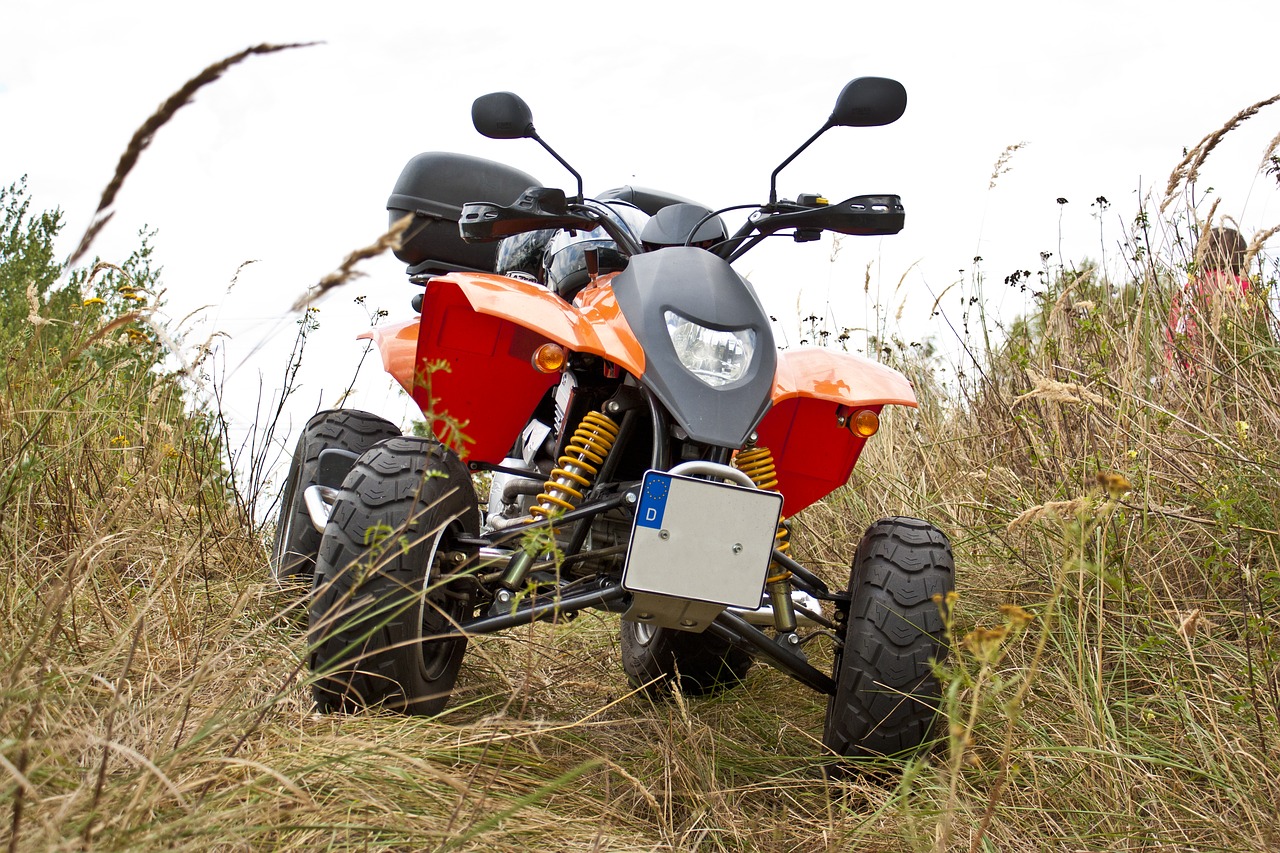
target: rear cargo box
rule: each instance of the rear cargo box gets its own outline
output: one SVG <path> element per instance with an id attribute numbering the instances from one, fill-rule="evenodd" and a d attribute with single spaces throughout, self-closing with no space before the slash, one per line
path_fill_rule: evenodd
<path id="1" fill-rule="evenodd" d="M 402 238 L 402 247 L 395 252 L 397 258 L 408 264 L 410 274 L 436 274 L 457 270 L 493 272 L 497 243 L 468 244 L 462 241 L 457 227 L 462 205 L 468 202 L 487 202 L 505 205 L 512 203 L 528 188 L 541 185 L 537 179 L 519 170 L 488 160 L 456 153 L 428 152 L 413 157 L 404 168 L 387 203 L 390 225 L 408 214 L 413 214 L 414 219 Z"/>

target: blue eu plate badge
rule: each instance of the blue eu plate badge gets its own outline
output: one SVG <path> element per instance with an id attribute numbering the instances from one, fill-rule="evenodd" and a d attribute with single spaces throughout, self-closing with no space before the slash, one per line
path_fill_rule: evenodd
<path id="1" fill-rule="evenodd" d="M 636 523 L 640 526 L 655 529 L 661 529 L 671 485 L 671 476 L 655 472 L 648 472 L 644 480 L 640 504 Z"/>

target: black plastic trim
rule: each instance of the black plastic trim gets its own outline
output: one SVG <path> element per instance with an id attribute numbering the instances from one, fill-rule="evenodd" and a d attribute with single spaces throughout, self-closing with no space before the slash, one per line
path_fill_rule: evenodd
<path id="1" fill-rule="evenodd" d="M 622 312 L 646 353 L 646 369 L 641 381 L 653 392 L 693 441 L 725 447 L 740 448 L 769 409 L 778 359 L 768 316 L 750 284 L 718 256 L 692 247 L 668 247 L 633 257 L 627 269 L 616 276 L 612 286 Z M 755 355 L 744 377 L 726 386 L 712 387 L 698 379 L 679 362 L 668 333 L 664 314 L 669 311 L 717 331 L 754 330 L 756 337 Z"/>

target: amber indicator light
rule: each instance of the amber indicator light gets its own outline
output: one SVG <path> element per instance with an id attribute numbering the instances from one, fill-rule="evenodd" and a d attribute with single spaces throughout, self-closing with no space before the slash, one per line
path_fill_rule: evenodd
<path id="1" fill-rule="evenodd" d="M 870 437 L 878 431 L 879 425 L 879 419 L 877 413 L 871 410 L 864 409 L 855 413 L 849 422 L 850 430 L 856 435 L 864 437 Z"/>
<path id="2" fill-rule="evenodd" d="M 543 373 L 555 373 L 560 371 L 565 367 L 567 360 L 567 354 L 561 346 L 553 343 L 546 343 L 537 348 L 532 357 L 532 365 L 539 371 Z"/>

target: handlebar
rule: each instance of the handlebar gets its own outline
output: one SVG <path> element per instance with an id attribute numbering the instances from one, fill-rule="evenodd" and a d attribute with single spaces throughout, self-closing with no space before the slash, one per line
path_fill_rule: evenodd
<path id="1" fill-rule="evenodd" d="M 802 195 L 795 201 L 774 202 L 758 208 L 736 234 L 711 250 L 732 262 L 765 238 L 789 228 L 797 242 L 817 239 L 822 230 L 857 236 L 891 235 L 901 231 L 905 222 L 905 211 L 899 196 L 890 194 L 857 195 L 833 205 L 817 195 Z M 530 187 L 513 203 L 506 206 L 487 202 L 469 202 L 463 206 L 459 222 L 460 234 L 465 242 L 493 242 L 512 235 L 541 229 L 592 230 L 602 227 L 627 255 L 643 252 L 643 247 L 611 219 L 589 204 L 568 201 L 563 190 L 543 187 Z"/>
<path id="2" fill-rule="evenodd" d="M 463 205 L 459 221 L 459 230 L 464 242 L 492 242 L 516 234 L 545 229 L 559 229 L 589 231 L 602 227 L 628 255 L 641 253 L 642 247 L 612 220 L 589 204 L 569 202 L 562 190 L 543 187 L 530 187 L 512 204 L 507 206 L 484 202 L 470 202 Z"/>
<path id="3" fill-rule="evenodd" d="M 884 194 L 854 196 L 834 205 L 817 195 L 805 194 L 793 202 L 784 200 L 763 206 L 747 220 L 739 231 L 719 246 L 715 252 L 732 263 L 764 239 L 786 229 L 791 229 L 791 235 L 798 243 L 818 239 L 822 230 L 858 236 L 892 235 L 901 231 L 905 222 L 905 210 L 898 195 Z"/>
<path id="4" fill-rule="evenodd" d="M 486 202 L 469 202 L 463 205 L 459 221 L 459 230 L 464 242 L 491 242 L 516 234 L 543 229 L 560 228 L 591 231 L 598 226 L 597 220 L 589 216 L 589 209 L 577 204 L 570 206 L 562 190 L 543 187 L 530 187 L 513 203 L 507 206 Z"/>
<path id="5" fill-rule="evenodd" d="M 817 203 L 812 206 L 796 204 L 773 212 L 767 212 L 754 223 L 756 230 L 765 236 L 785 228 L 794 228 L 798 230 L 817 229 L 858 236 L 892 235 L 901 231 L 905 221 L 905 210 L 898 195 L 858 195 L 833 205 Z"/>

